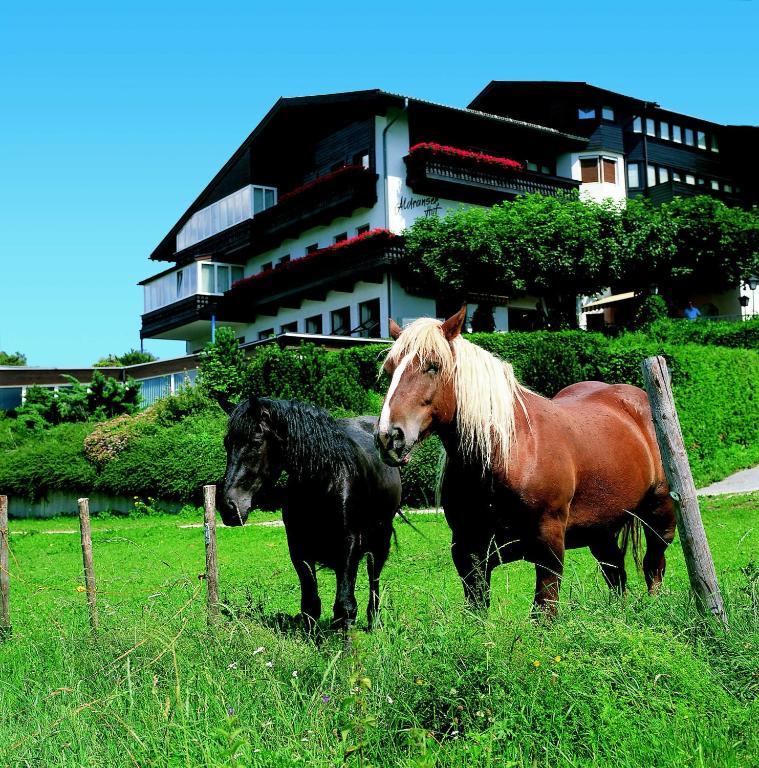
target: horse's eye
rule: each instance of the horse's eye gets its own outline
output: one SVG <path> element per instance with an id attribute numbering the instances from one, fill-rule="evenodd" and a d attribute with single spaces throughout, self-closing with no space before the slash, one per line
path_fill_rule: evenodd
<path id="1" fill-rule="evenodd" d="M 433 362 L 429 362 L 425 368 L 424 372 L 426 373 L 437 374 L 440 369 L 440 365 Z"/>

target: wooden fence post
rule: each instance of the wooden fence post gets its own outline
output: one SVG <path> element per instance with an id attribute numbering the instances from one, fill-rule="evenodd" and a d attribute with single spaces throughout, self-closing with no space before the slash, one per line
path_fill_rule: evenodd
<path id="1" fill-rule="evenodd" d="M 208 621 L 209 625 L 214 621 L 218 612 L 218 571 L 216 537 L 216 516 L 215 502 L 216 486 L 212 484 L 203 486 L 204 504 L 204 531 L 206 562 L 205 576 L 207 587 L 207 601 Z"/>
<path id="2" fill-rule="evenodd" d="M 9 577 L 9 536 L 8 513 L 8 500 L 6 495 L 0 495 L 0 641 L 10 636 L 11 632 L 9 601 L 10 582 Z"/>
<path id="3" fill-rule="evenodd" d="M 645 359 L 642 365 L 645 386 L 651 406 L 656 433 L 665 472 L 675 504 L 677 516 L 677 524 L 690 581 L 699 609 L 703 612 L 709 612 L 727 626 L 727 620 L 712 558 L 700 513 L 695 486 L 689 464 L 671 388 L 669 371 L 665 359 L 659 356 Z"/>
<path id="4" fill-rule="evenodd" d="M 81 541 L 86 592 L 89 609 L 90 621 L 93 634 L 97 633 L 99 621 L 96 600 L 96 586 L 93 562 L 89 504 L 88 498 L 80 498 L 78 501 Z"/>

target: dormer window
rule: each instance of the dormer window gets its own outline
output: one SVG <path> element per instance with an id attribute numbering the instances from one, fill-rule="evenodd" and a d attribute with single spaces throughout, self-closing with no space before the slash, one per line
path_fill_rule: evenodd
<path id="1" fill-rule="evenodd" d="M 607 106 L 603 106 L 601 112 L 602 119 L 609 121 L 614 121 L 615 117 L 613 108 Z"/>
<path id="2" fill-rule="evenodd" d="M 578 119 L 584 120 L 587 119 L 595 119 L 596 115 L 596 111 L 595 108 L 587 108 L 579 107 L 578 110 Z"/>

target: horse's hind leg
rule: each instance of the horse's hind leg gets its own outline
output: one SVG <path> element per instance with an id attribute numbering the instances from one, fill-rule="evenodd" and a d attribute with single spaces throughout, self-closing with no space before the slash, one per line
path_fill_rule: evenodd
<path id="1" fill-rule="evenodd" d="M 375 626 L 379 609 L 380 592 L 379 583 L 380 574 L 389 554 L 390 544 L 390 534 L 385 541 L 380 545 L 375 546 L 373 550 L 367 553 L 367 570 L 369 585 L 369 600 L 367 610 L 367 624 L 369 631 Z"/>
<path id="2" fill-rule="evenodd" d="M 355 623 L 357 608 L 355 597 L 355 585 L 358 566 L 361 555 L 358 537 L 349 533 L 346 537 L 344 551 L 341 565 L 336 569 L 337 587 L 335 602 L 333 608 L 333 624 L 338 627 L 348 628 Z"/>
<path id="3" fill-rule="evenodd" d="M 642 516 L 644 534 L 646 541 L 646 551 L 643 561 L 643 569 L 649 593 L 654 594 L 658 591 L 664 575 L 666 566 L 665 551 L 674 538 L 676 526 L 676 519 L 673 499 L 667 494 L 660 497 L 658 505 L 650 512 Z"/>
<path id="4" fill-rule="evenodd" d="M 625 592 L 627 578 L 624 563 L 624 557 L 616 538 L 613 534 L 602 534 L 589 544 L 591 552 L 598 562 L 606 582 L 612 590 L 620 594 Z"/>

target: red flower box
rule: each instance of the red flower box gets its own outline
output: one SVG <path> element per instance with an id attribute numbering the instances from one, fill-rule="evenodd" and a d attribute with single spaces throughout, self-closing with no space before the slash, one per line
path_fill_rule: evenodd
<path id="1" fill-rule="evenodd" d="M 357 165 L 346 165 L 327 174 L 320 176 L 313 180 L 291 190 L 279 196 L 278 203 L 286 201 L 308 191 L 328 184 L 338 178 L 351 177 L 360 177 L 367 173 L 367 169 L 362 165 Z"/>
<path id="2" fill-rule="evenodd" d="M 389 230 L 382 228 L 377 228 L 356 236 L 314 251 L 303 257 L 291 260 L 285 263 L 279 264 L 273 268 L 235 281 L 232 285 L 231 290 L 235 290 L 252 284 L 256 281 L 276 274 L 283 273 L 308 263 L 324 254 L 349 249 L 368 241 L 389 243 L 396 240 L 400 240 L 400 237 Z"/>
<path id="3" fill-rule="evenodd" d="M 424 156 L 432 158 L 449 158 L 467 162 L 472 165 L 518 172 L 524 170 L 524 165 L 517 161 L 510 159 L 477 152 L 473 152 L 435 143 L 423 142 L 412 146 L 409 150 L 409 156 Z"/>

